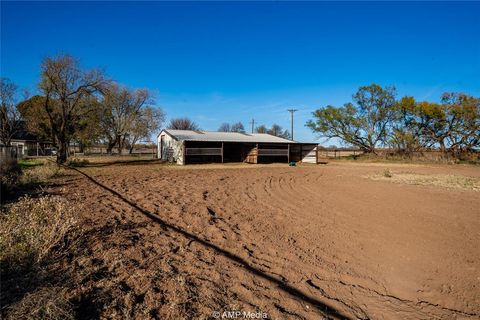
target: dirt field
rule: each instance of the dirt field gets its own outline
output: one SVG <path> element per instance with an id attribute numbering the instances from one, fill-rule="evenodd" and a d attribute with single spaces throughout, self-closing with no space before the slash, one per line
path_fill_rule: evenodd
<path id="1" fill-rule="evenodd" d="M 106 164 L 78 169 L 89 176 L 73 172 L 52 189 L 84 204 L 83 223 L 87 238 L 88 253 L 70 263 L 76 275 L 76 288 L 69 293 L 77 306 L 79 317 L 186 319 L 214 319 L 225 311 L 239 310 L 257 317 L 267 316 L 272 319 L 320 319 L 324 318 L 377 319 L 479 319 L 480 312 L 480 193 L 477 187 L 480 180 L 480 166 L 435 166 L 341 162 L 326 165 L 289 167 L 285 165 L 248 166 L 244 165 L 221 165 L 174 167 L 157 164 Z M 424 183 L 433 179 L 441 183 Z"/>

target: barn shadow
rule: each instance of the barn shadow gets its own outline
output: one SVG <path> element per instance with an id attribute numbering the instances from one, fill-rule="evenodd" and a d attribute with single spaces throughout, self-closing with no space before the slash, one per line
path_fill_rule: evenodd
<path id="1" fill-rule="evenodd" d="M 289 284 L 268 274 L 263 271 L 256 268 L 251 265 L 244 259 L 210 242 L 165 221 L 155 214 L 141 207 L 118 192 L 101 183 L 82 171 L 76 168 L 69 168 L 76 171 L 98 186 L 109 192 L 127 204 L 163 227 L 179 234 L 190 240 L 194 241 L 207 248 L 216 252 L 217 253 L 238 264 L 247 271 L 254 275 L 270 282 L 271 283 L 278 285 L 279 289 L 293 297 L 304 302 L 313 305 L 320 313 L 333 319 L 350 319 L 349 317 L 337 310 L 332 306 L 313 297 L 308 295 L 300 290 Z"/>

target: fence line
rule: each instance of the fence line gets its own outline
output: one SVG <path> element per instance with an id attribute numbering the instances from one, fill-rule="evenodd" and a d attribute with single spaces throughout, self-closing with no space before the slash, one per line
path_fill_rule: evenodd
<path id="1" fill-rule="evenodd" d="M 4 146 L 0 146 L 0 163 L 5 163 L 11 161 L 17 160 L 17 159 L 22 157 L 22 155 L 19 151 L 19 150 L 18 146 L 8 146 L 10 147 Z"/>

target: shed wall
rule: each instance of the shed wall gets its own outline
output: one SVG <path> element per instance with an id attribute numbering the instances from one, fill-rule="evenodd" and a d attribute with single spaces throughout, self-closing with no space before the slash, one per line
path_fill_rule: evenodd
<path id="1" fill-rule="evenodd" d="M 180 165 L 184 164 L 184 146 L 183 142 L 175 140 L 175 139 L 163 131 L 157 138 L 157 156 L 159 159 L 173 161 Z M 161 143 L 163 137 L 163 145 Z"/>

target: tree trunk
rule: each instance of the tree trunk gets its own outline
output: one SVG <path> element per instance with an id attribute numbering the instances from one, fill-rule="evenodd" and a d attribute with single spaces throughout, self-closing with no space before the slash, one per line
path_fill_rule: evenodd
<path id="1" fill-rule="evenodd" d="M 66 162 L 68 157 L 68 142 L 64 141 L 63 139 L 59 139 L 59 149 L 57 153 L 57 163 L 62 164 Z"/>
<path id="2" fill-rule="evenodd" d="M 107 145 L 106 152 L 108 155 L 112 155 L 112 151 L 114 146 L 115 146 L 116 143 L 114 142 L 109 142 Z"/>
<path id="3" fill-rule="evenodd" d="M 131 142 L 131 143 L 129 147 L 129 154 L 131 155 L 133 151 L 135 145 L 138 139 L 139 138 L 134 138 Z"/>
<path id="4" fill-rule="evenodd" d="M 123 136 L 118 136 L 118 152 L 120 156 L 122 153 L 123 145 L 124 147 L 126 137 L 125 136 L 121 137 Z"/>

